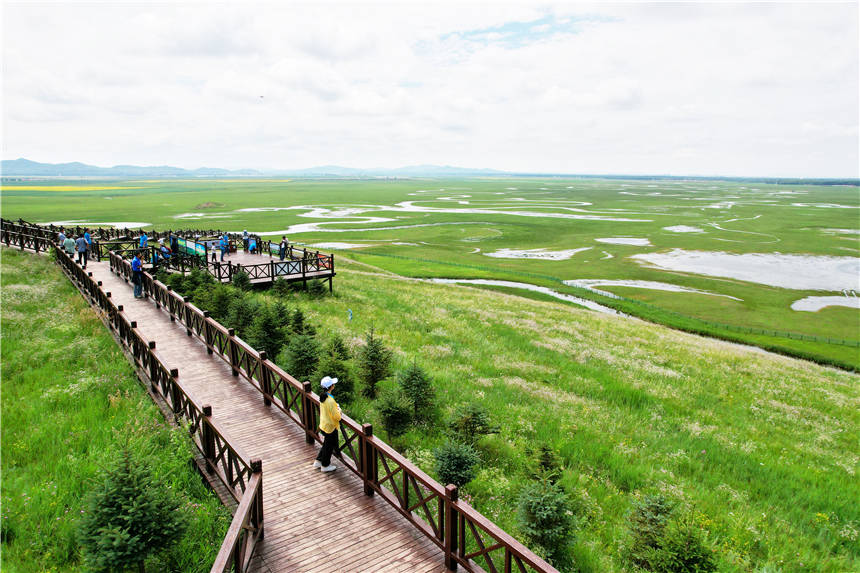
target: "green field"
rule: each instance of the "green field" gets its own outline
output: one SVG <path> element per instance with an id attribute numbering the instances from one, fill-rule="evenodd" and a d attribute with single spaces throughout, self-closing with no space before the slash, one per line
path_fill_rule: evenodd
<path id="1" fill-rule="evenodd" d="M 739 326 L 762 325 L 783 330 L 857 339 L 858 310 L 832 307 L 814 314 L 788 310 L 792 301 L 817 292 L 775 288 L 742 281 L 646 269 L 626 257 L 632 254 L 671 249 L 857 256 L 857 236 L 823 229 L 856 229 L 857 208 L 799 207 L 757 201 L 767 192 L 806 191 L 819 203 L 857 205 L 856 188 L 754 186 L 749 205 L 737 204 L 719 219 L 763 216 L 737 225 L 768 221 L 767 233 L 781 235 L 779 247 L 718 241 L 729 236 L 706 224 L 718 214 L 691 207 L 679 211 L 658 197 L 619 195 L 622 182 L 638 193 L 662 182 L 507 180 L 432 182 L 122 182 L 123 186 L 151 185 L 152 190 L 28 191 L 4 187 L 3 216 L 42 222 L 65 220 L 149 222 L 161 228 L 194 226 L 270 232 L 320 220 L 298 216 L 307 211 L 237 212 L 248 207 L 383 205 L 373 212 L 341 214 L 396 219 L 355 225 L 375 231 L 288 233 L 299 243 L 348 242 L 372 246 L 338 251 L 334 296 L 315 298 L 296 292 L 281 299 L 290 309 L 302 308 L 322 344 L 336 333 L 356 352 L 370 326 L 394 352 L 395 371 L 415 362 L 428 372 L 436 389 L 439 424 L 413 427 L 394 445 L 434 477 L 432 449 L 446 440 L 445 421 L 462 403 L 483 403 L 501 431 L 478 441 L 482 462 L 477 476 L 460 494 L 512 535 L 526 540 L 515 519 L 516 496 L 534 479 L 535 449 L 547 445 L 560 456 L 561 478 L 578 518 L 570 571 L 631 571 L 624 554 L 630 542 L 626 516 L 637 499 L 657 492 L 674 501 L 702 534 L 721 571 L 854 571 L 860 569 L 857 436 L 860 431 L 859 375 L 627 318 L 600 314 L 535 293 L 427 283 L 415 277 L 494 278 L 540 285 L 576 294 L 557 280 L 622 278 L 667 282 L 740 298 L 615 287 L 603 288 L 631 298 L 622 304 L 686 322 L 699 317 Z M 528 195 L 594 203 L 582 214 L 641 212 L 654 222 L 617 222 L 514 215 L 392 211 L 391 206 L 430 194 L 409 195 L 423 189 L 437 189 L 427 206 L 469 208 L 458 201 L 499 201 L 507 187 L 521 187 L 509 197 L 534 212 L 581 214 L 537 205 Z M 857 348 L 770 337 L 751 341 L 799 345 L 799 350 L 857 364 Z M 483 255 L 503 249 L 574 249 L 592 247 L 562 261 L 502 259 Z M 361 397 L 343 407 L 357 420 L 382 428 L 374 401 Z M 596 237 L 646 237 L 653 247 L 596 243 Z M 710 192 L 725 197 L 741 194 L 741 184 L 721 183 Z M 663 227 L 680 224 L 705 228 L 704 234 L 671 233 Z M 203 213 L 203 219 L 174 219 L 181 213 Z M 331 220 L 329 228 L 349 228 L 344 218 Z M 380 383 L 383 391 L 396 385 L 391 378 Z M 771 220 L 771 207 L 788 221 Z M 258 292 L 258 299 L 274 299 L 274 293 Z M 657 221 L 661 208 L 674 215 Z M 446 200 L 455 193 L 472 197 Z"/>
<path id="2" fill-rule="evenodd" d="M 147 571 L 208 572 L 230 523 L 230 514 L 189 464 L 193 448 L 184 429 L 170 427 L 136 377 L 131 366 L 99 318 L 50 258 L 3 249 L 2 254 L 2 481 L 2 570 L 9 573 L 74 572 L 84 568 L 76 530 L 86 508 L 85 496 L 103 478 L 103 470 L 125 449 L 150 467 L 154 478 L 172 489 L 180 500 L 180 511 L 188 524 L 186 532 L 166 553 L 147 560 Z"/>
<path id="3" fill-rule="evenodd" d="M 294 243 L 313 245 L 410 277 L 485 278 L 528 283 L 604 302 L 624 312 L 682 329 L 737 340 L 851 368 L 860 367 L 860 312 L 856 307 L 828 306 L 816 312 L 791 310 L 791 303 L 811 296 L 842 296 L 842 290 L 860 290 L 860 194 L 857 187 L 727 182 L 723 181 L 475 178 L 455 180 L 264 180 L 20 181 L 3 183 L 3 216 L 36 222 L 83 221 L 88 223 L 139 222 L 158 228 L 194 227 L 270 233 L 285 230 Z M 675 252 L 755 256 L 747 260 L 729 257 L 726 267 L 741 265 L 745 274 L 704 275 L 701 269 L 659 268 L 631 257 Z M 583 279 L 666 283 L 700 292 L 674 292 L 627 286 L 595 286 L 599 290 L 622 296 L 624 300 L 609 299 L 562 282 Z M 501 250 L 532 251 L 531 256 L 569 250 L 569 259 L 555 260 L 492 257 Z M 809 257 L 789 263 L 767 260 L 774 253 Z M 636 238 L 640 244 L 617 244 L 618 238 Z M 818 281 L 795 282 L 806 273 Z M 843 270 L 829 280 L 836 264 Z"/>

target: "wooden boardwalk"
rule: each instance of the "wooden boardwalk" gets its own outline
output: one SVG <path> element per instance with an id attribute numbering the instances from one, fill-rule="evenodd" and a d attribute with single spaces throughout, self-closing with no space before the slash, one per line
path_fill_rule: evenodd
<path id="1" fill-rule="evenodd" d="M 259 392 L 242 378 L 232 376 L 230 366 L 221 359 L 207 353 L 204 342 L 186 335 L 185 326 L 170 320 L 169 315 L 148 299 L 134 299 L 131 285 L 110 271 L 108 262 L 90 262 L 88 268 L 132 321 L 136 321 L 141 334 L 155 342 L 160 356 L 169 368 L 178 368 L 181 385 L 198 404 L 212 404 L 212 417 L 226 433 L 226 438 L 247 456 L 262 459 L 265 538 L 257 546 L 251 570 L 269 573 L 288 571 L 313 572 L 401 572 L 445 571 L 443 552 L 382 499 L 365 496 L 361 479 L 343 467 L 327 475 L 311 467 L 319 446 L 306 444 L 304 431 L 276 408 L 265 406 Z M 269 257 L 252 257 L 264 261 Z"/>

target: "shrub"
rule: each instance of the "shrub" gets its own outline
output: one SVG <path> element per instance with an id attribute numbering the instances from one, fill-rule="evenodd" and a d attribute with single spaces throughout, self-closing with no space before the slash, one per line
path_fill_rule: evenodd
<path id="1" fill-rule="evenodd" d="M 654 554 L 654 561 L 650 564 L 652 570 L 670 573 L 708 573 L 716 570 L 713 553 L 705 544 L 700 530 L 692 524 L 688 518 L 671 521 L 664 531 L 663 537 L 660 541 L 659 549 Z"/>
<path id="2" fill-rule="evenodd" d="M 287 311 L 282 305 L 276 304 L 274 305 L 263 305 L 253 320 L 247 332 L 247 340 L 256 350 L 265 350 L 270 358 L 276 357 L 284 345 L 286 338 L 284 328 L 287 318 Z"/>
<path id="3" fill-rule="evenodd" d="M 470 445 L 454 441 L 449 441 L 444 445 L 433 450 L 435 461 L 435 469 L 443 484 L 452 484 L 461 487 L 476 477 L 477 470 L 476 466 L 480 461 L 480 457 L 474 448 Z"/>
<path id="4" fill-rule="evenodd" d="M 412 405 L 413 409 L 413 416 L 415 420 L 422 420 L 426 419 L 427 413 L 433 405 L 435 393 L 434 389 L 429 378 L 422 368 L 414 362 L 399 372 L 397 378 L 398 384 L 406 397 Z"/>
<path id="5" fill-rule="evenodd" d="M 572 512 L 567 494 L 561 486 L 548 480 L 543 480 L 527 485 L 520 493 L 517 504 L 517 524 L 529 539 L 546 549 L 549 557 L 555 561 L 563 560 L 572 537 L 573 527 Z"/>
<path id="6" fill-rule="evenodd" d="M 222 284 L 218 284 L 211 290 L 211 306 L 207 309 L 215 319 L 220 321 L 225 319 L 229 312 L 232 302 L 236 295 L 236 291 L 227 285 Z"/>
<path id="7" fill-rule="evenodd" d="M 659 547 L 665 531 L 676 506 L 662 495 L 658 494 L 644 497 L 640 500 L 635 501 L 627 518 L 631 539 L 628 553 L 628 557 L 633 564 L 643 568 L 649 569 L 654 557 L 654 553 Z"/>
<path id="8" fill-rule="evenodd" d="M 300 335 L 303 334 L 311 336 L 315 336 L 316 333 L 314 327 L 307 322 L 304 313 L 297 307 L 290 320 L 290 328 L 294 334 Z"/>
<path id="9" fill-rule="evenodd" d="M 92 569 L 98 571 L 119 571 L 134 567 L 142 571 L 145 559 L 151 553 L 161 551 L 172 541 L 179 538 L 185 527 L 179 511 L 179 502 L 164 488 L 153 481 L 147 466 L 132 459 L 127 449 L 122 455 L 117 465 L 106 472 L 105 480 L 90 493 L 86 501 L 87 509 L 80 523 L 79 539 L 84 551 L 84 559 Z"/>
<path id="10" fill-rule="evenodd" d="M 317 367 L 319 360 L 320 350 L 316 341 L 313 337 L 306 335 L 298 335 L 291 338 L 278 357 L 277 362 L 281 366 L 296 379 L 302 381 L 311 379 Z"/>
<path id="11" fill-rule="evenodd" d="M 324 352 L 318 363 L 315 373 L 313 377 L 315 381 L 319 381 L 325 376 L 330 376 L 338 379 L 336 391 L 337 391 L 338 402 L 342 401 L 347 403 L 352 402 L 354 390 L 354 385 L 350 370 L 346 362 L 333 355 Z"/>
<path id="12" fill-rule="evenodd" d="M 376 384 L 390 374 L 391 351 L 385 347 L 379 338 L 374 336 L 374 331 L 372 327 L 366 334 L 366 344 L 359 351 L 357 358 L 358 376 L 363 385 L 363 393 L 371 398 L 376 396 Z"/>
<path id="13" fill-rule="evenodd" d="M 240 290 L 247 291 L 251 289 L 251 284 L 249 275 L 245 272 L 240 270 L 234 273 L 231 280 L 233 285 Z"/>
<path id="14" fill-rule="evenodd" d="M 290 295 L 291 291 L 290 283 L 282 278 L 277 278 L 273 283 L 271 290 L 276 296 L 282 298 Z"/>
<path id="15" fill-rule="evenodd" d="M 554 483 L 558 480 L 563 469 L 562 461 L 559 455 L 551 446 L 545 444 L 540 446 L 537 453 L 537 471 L 540 476 Z"/>
<path id="16" fill-rule="evenodd" d="M 308 282 L 307 289 L 309 296 L 316 298 L 326 295 L 327 287 L 326 282 L 322 280 L 314 280 Z"/>
<path id="17" fill-rule="evenodd" d="M 448 425 L 452 432 L 456 435 L 459 440 L 473 445 L 481 436 L 499 432 L 499 427 L 491 425 L 488 411 L 484 406 L 478 403 L 467 403 L 459 406 L 455 411 Z"/>
<path id="18" fill-rule="evenodd" d="M 627 519 L 631 540 L 627 553 L 628 559 L 637 566 L 646 570 L 670 573 L 707 573 L 716 570 L 712 552 L 707 546 L 699 529 L 694 526 L 687 517 L 677 517 L 675 505 L 661 495 L 652 495 L 635 502 Z"/>
<path id="19" fill-rule="evenodd" d="M 215 282 L 214 278 L 206 271 L 200 268 L 195 268 L 185 277 L 183 287 L 186 292 L 192 292 L 201 285 L 208 284 L 214 284 Z"/>
<path id="20" fill-rule="evenodd" d="M 260 304 L 250 298 L 239 291 L 238 295 L 230 303 L 225 326 L 234 328 L 241 338 L 243 337 L 252 323 L 254 317 L 258 311 Z"/>
<path id="21" fill-rule="evenodd" d="M 325 353 L 328 355 L 333 356 L 342 360 L 349 360 L 351 357 L 350 351 L 342 338 L 338 334 L 334 334 L 329 341 L 325 348 Z"/>
<path id="22" fill-rule="evenodd" d="M 379 415 L 383 427 L 391 438 L 401 435 L 407 431 L 412 421 L 412 406 L 408 399 L 399 391 L 390 391 L 382 394 L 376 403 L 376 409 Z"/>

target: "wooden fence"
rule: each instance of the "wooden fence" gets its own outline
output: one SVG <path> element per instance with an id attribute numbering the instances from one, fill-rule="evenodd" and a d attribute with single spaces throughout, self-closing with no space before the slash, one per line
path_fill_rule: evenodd
<path id="1" fill-rule="evenodd" d="M 448 570 L 456 570 L 460 566 L 471 572 L 491 571 L 555 573 L 554 568 L 458 497 L 458 488 L 453 485 L 443 486 L 374 434 L 371 424 L 360 424 L 344 414 L 341 423 L 342 443 L 337 454 L 346 468 L 362 479 L 364 493 L 369 496 L 378 495 L 395 509 L 418 531 L 440 547 Z M 147 343 L 135 336 L 133 323 L 123 322 L 122 309 L 115 306 L 89 274 L 58 249 L 57 260 L 93 303 L 108 314 L 108 321 L 144 371 L 149 371 L 150 382 L 178 416 L 184 415 L 191 420 L 195 442 L 223 483 L 238 495 L 238 489 L 243 492 L 239 507 L 212 571 L 223 571 L 232 566 L 247 565 L 256 542 L 262 538 L 261 464 L 250 462 L 228 443 L 207 414 L 182 392 L 177 371 L 168 372 L 157 358 L 153 342 Z M 156 304 L 185 327 L 187 336 L 194 336 L 204 343 L 209 354 L 214 354 L 230 365 L 233 376 L 241 377 L 257 389 L 266 405 L 274 405 L 303 430 L 307 443 L 322 442 L 317 429 L 321 401 L 308 382 L 300 382 L 269 360 L 264 351 L 257 351 L 227 328 L 148 273 L 143 272 L 143 288 Z M 109 256 L 111 270 L 129 281 L 131 277 L 130 263 L 112 251 Z M 208 435 L 217 436 L 212 447 L 204 438 L 200 426 L 211 428 Z"/>

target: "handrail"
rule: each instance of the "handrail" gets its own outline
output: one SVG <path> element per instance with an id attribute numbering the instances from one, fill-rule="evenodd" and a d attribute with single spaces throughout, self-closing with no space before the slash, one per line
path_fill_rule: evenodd
<path id="1" fill-rule="evenodd" d="M 375 435 L 371 424 L 360 424 L 346 415 L 340 421 L 343 443 L 336 454 L 347 468 L 362 479 L 366 496 L 377 494 L 406 518 L 408 522 L 444 551 L 446 568 L 455 571 L 459 565 L 469 572 L 485 571 L 477 560 L 482 560 L 490 571 L 533 571 L 541 573 L 558 573 L 555 569 L 468 504 L 459 500 L 457 487 L 450 484 L 444 487 Z M 144 291 L 185 327 L 188 335 L 194 335 L 205 343 L 208 351 L 228 363 L 234 376 L 241 376 L 260 392 L 266 405 L 274 404 L 304 431 L 307 443 L 321 442 L 316 422 L 319 418 L 320 400 L 308 381 L 301 383 L 269 360 L 263 351 L 258 352 L 236 335 L 234 330 L 225 327 L 144 271 Z M 109 252 L 110 269 L 127 280 L 131 277 L 130 263 L 114 252 Z M 225 559 L 250 558 L 239 546 L 247 540 L 237 534 Z M 71 269 L 81 277 L 87 273 L 66 256 Z M 253 493 L 250 475 L 241 501 Z M 102 294 L 99 303 L 107 307 L 110 297 Z M 256 504 L 250 500 L 243 507 L 256 508 Z M 257 539 L 263 535 L 261 520 Z M 91 288 L 91 292 L 97 295 L 102 291 Z M 240 518 L 238 510 L 234 522 Z"/>
<path id="2" fill-rule="evenodd" d="M 254 466 L 256 470 L 249 481 L 248 488 L 239 505 L 213 565 L 209 573 L 222 573 L 232 570 L 245 572 L 250 564 L 255 542 L 263 538 L 262 523 L 263 504 L 262 489 L 262 473 L 258 466 Z M 256 539 L 252 533 L 259 532 Z"/>

